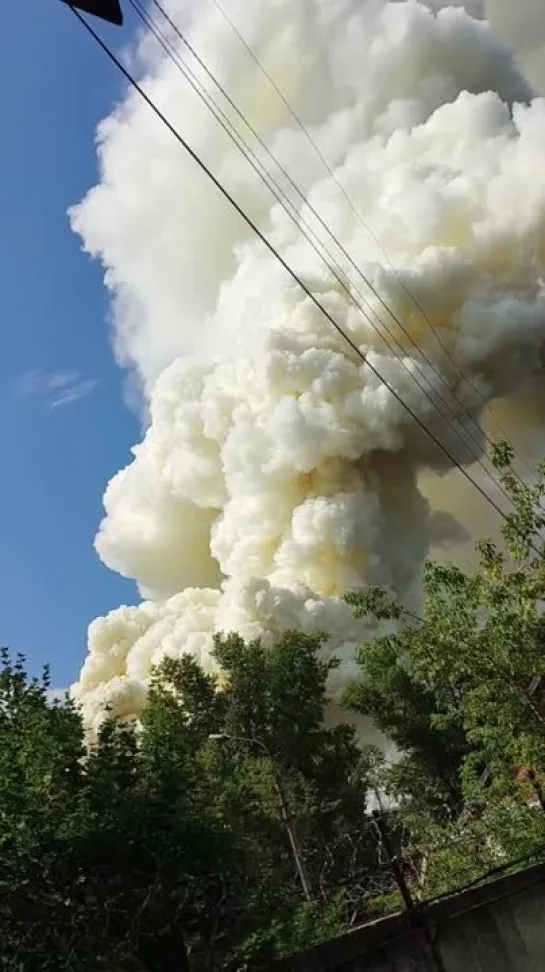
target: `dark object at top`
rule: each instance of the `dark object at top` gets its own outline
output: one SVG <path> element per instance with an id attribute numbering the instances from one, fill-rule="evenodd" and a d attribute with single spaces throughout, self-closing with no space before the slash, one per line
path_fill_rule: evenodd
<path id="1" fill-rule="evenodd" d="M 68 5 L 95 16 L 110 23 L 120 26 L 123 24 L 123 16 L 119 0 L 73 0 L 62 0 Z"/>

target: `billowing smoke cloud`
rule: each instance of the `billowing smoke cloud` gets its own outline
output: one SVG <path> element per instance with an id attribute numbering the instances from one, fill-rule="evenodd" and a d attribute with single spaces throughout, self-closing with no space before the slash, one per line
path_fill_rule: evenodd
<path id="1" fill-rule="evenodd" d="M 523 63 L 525 73 L 531 83 L 540 94 L 545 94 L 545 9 L 541 0 L 524 0 L 520 3 L 511 3 L 506 0 L 486 0 L 486 13 L 495 31 L 516 48 L 518 58 Z"/>
<path id="2" fill-rule="evenodd" d="M 365 317 L 183 80 L 176 66 L 145 43 L 139 53 L 144 87 L 242 204 L 361 351 L 362 361 L 204 178 L 145 104 L 130 93 L 99 131 L 100 182 L 71 215 L 88 252 L 102 260 L 114 301 L 116 354 L 139 378 L 149 414 L 149 428 L 130 465 L 111 480 L 104 497 L 106 513 L 95 544 L 106 565 L 137 582 L 147 600 L 137 608 L 123 607 L 89 626 L 89 653 L 75 691 L 93 722 L 107 701 L 120 716 L 141 710 L 150 668 L 164 656 L 190 652 L 210 669 L 213 632 L 234 630 L 267 638 L 290 626 L 330 634 L 326 650 L 342 661 L 330 687 L 335 698 L 354 671 L 354 648 L 367 632 L 341 599 L 345 590 L 369 583 L 383 584 L 417 606 L 421 563 L 431 543 L 458 542 L 461 532 L 447 512 L 432 512 L 418 484 L 426 471 L 443 475 L 439 506 L 456 513 L 456 503 L 447 503 L 449 462 L 400 403 L 399 398 L 465 464 L 484 442 L 469 416 L 479 419 L 486 402 L 515 395 L 541 374 L 545 333 L 545 101 L 533 96 L 510 51 L 485 22 L 458 8 L 431 9 L 414 1 L 386 4 L 352 0 L 283 0 L 262 4 L 225 0 L 225 8 L 308 130 L 335 178 L 215 5 L 171 0 L 168 10 L 308 200 L 304 205 L 278 169 L 275 173 L 302 218 L 325 240 L 316 211 L 343 247 L 328 242 L 352 285 L 365 293 L 373 314 Z M 466 446 L 432 403 L 447 395 Z M 354 270 L 355 263 L 403 324 L 402 331 Z M 403 348 L 395 355 L 384 341 L 387 327 Z"/>

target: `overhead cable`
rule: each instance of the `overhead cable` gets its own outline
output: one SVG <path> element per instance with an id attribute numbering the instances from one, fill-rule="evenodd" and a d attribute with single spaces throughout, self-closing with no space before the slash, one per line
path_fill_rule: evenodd
<path id="1" fill-rule="evenodd" d="M 276 248 L 230 192 L 169 120 L 119 58 L 80 13 L 72 6 L 71 11 L 129 84 L 141 97 L 224 198 L 229 202 L 232 207 L 308 298 L 368 369 L 373 373 L 419 427 L 499 515 L 505 522 L 509 522 L 509 517 L 501 508 L 471 476 L 413 409 L 405 402 L 397 391 L 380 373 L 308 286 Z"/>
<path id="2" fill-rule="evenodd" d="M 511 498 L 500 481 L 486 467 L 481 457 L 481 443 L 471 431 L 465 427 L 455 409 L 437 390 L 418 361 L 413 361 L 429 390 L 429 392 L 404 361 L 405 348 L 389 327 L 371 307 L 367 298 L 346 275 L 322 240 L 314 232 L 304 217 L 297 210 L 287 195 L 244 138 L 235 128 L 226 114 L 201 83 L 189 65 L 185 62 L 152 16 L 146 13 L 141 0 L 129 0 L 134 10 L 207 107 L 242 154 L 325 264 L 348 298 L 362 314 L 420 389 L 474 460 L 480 465 L 486 477 L 490 478 L 495 487 L 511 503 Z M 367 285 L 373 290 L 373 287 L 291 178 L 289 174 L 268 147 L 167 14 L 163 13 L 165 18 L 188 49 L 274 163 L 293 187 L 302 201 L 307 206 Z M 389 311 L 390 315 L 396 322 L 447 389 L 449 396 L 458 401 L 442 376 L 424 354 L 398 319 Z M 398 349 L 398 353 L 380 331 L 370 314 L 374 314 Z M 477 452 L 470 448 L 462 433 L 467 433 L 475 444 Z M 456 426 L 437 403 L 436 396 L 451 415 Z M 369 309 L 369 314 L 361 305 L 350 288 L 357 294 Z M 474 419 L 466 409 L 471 422 L 481 431 Z M 155 0 L 155 5 L 162 11 L 161 5 Z"/>
<path id="3" fill-rule="evenodd" d="M 223 7 L 219 0 L 211 0 L 228 24 L 249 56 L 274 90 L 293 120 L 302 132 L 331 179 L 341 193 L 353 215 L 368 234 L 384 257 L 394 274 L 401 288 L 412 302 L 434 336 L 438 344 L 457 373 L 469 386 L 482 406 L 486 408 L 489 404 L 476 385 L 464 371 L 450 352 L 437 329 L 429 317 L 416 296 L 407 285 L 384 247 L 372 229 L 356 208 L 347 191 L 336 175 L 316 141 L 288 100 L 272 76 L 261 63 L 258 57 Z M 489 414 L 502 438 L 507 440 L 509 436 L 489 408 Z M 534 471 L 525 459 L 515 452 L 516 459 L 534 476 Z M 480 429 L 489 445 L 493 444 L 491 439 Z M 152 0 L 155 6 L 162 10 L 159 0 Z M 167 13 L 163 11 L 165 17 L 172 23 Z M 376 295 L 382 303 L 380 295 Z"/>

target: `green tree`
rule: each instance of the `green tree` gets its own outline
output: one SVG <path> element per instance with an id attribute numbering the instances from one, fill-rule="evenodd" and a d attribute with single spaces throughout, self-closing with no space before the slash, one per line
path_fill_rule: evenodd
<path id="1" fill-rule="evenodd" d="M 237 871 L 244 888 L 221 899 L 217 935 L 228 925 L 231 937 L 242 943 L 233 953 L 233 968 L 242 968 L 252 941 L 257 950 L 251 960 L 265 963 L 278 953 L 282 936 L 292 942 L 296 931 L 306 944 L 321 937 L 333 921 L 338 931 L 354 911 L 365 907 L 364 879 L 377 869 L 375 840 L 366 816 L 367 794 L 367 763 L 358 747 L 353 729 L 346 725 L 325 730 L 326 683 L 331 666 L 320 661 L 320 640 L 290 631 L 266 647 L 259 640 L 246 644 L 239 636 L 217 637 L 215 652 L 222 671 L 220 682 L 205 677 L 191 660 L 169 661 L 160 669 L 144 723 L 153 717 L 156 698 L 160 703 L 158 711 L 165 713 L 166 698 L 173 712 L 173 726 L 180 726 L 176 710 L 181 711 L 193 734 L 191 743 L 209 774 L 210 784 L 206 799 L 208 810 L 239 835 L 238 859 L 247 863 Z M 275 782 L 279 782 L 310 884 L 313 902 L 305 902 Z M 210 734 L 224 738 L 210 741 Z"/>
<path id="2" fill-rule="evenodd" d="M 534 689 L 545 668 L 545 558 L 543 546 L 545 467 L 542 463 L 532 484 L 523 483 L 512 470 L 512 452 L 504 443 L 495 449 L 494 462 L 514 506 L 505 524 L 502 548 L 489 541 L 478 544 L 478 568 L 470 575 L 451 565 L 427 564 L 424 577 L 424 608 L 419 619 L 377 589 L 349 596 L 357 614 L 398 620 L 398 632 L 361 647 L 359 659 L 363 678 L 349 692 L 350 705 L 373 718 L 401 749 L 398 766 L 377 768 L 381 786 L 390 793 L 413 855 L 420 848 L 420 880 L 426 872 L 427 888 L 442 889 L 454 876 L 462 877 L 527 849 L 530 841 L 545 841 L 544 815 L 528 808 L 529 789 L 540 795 L 540 778 L 545 770 L 545 712 Z M 529 767 L 534 778 L 522 785 L 514 776 L 520 767 Z M 444 846 L 443 859 L 437 849 Z"/>
<path id="3" fill-rule="evenodd" d="M 367 899 L 362 889 L 377 868 L 374 841 L 366 816 L 368 766 L 348 726 L 325 730 L 323 720 L 329 667 L 319 660 L 320 641 L 289 633 L 270 646 L 231 637 L 217 639 L 216 652 L 223 671 L 220 680 L 206 676 L 193 659 L 167 660 L 153 676 L 147 708 L 139 725 L 119 725 L 107 719 L 92 747 L 86 748 L 80 715 L 68 700 L 49 705 L 47 672 L 41 682 L 28 680 L 22 658 L 13 663 L 5 652 L 0 680 L 0 814 L 2 821 L 0 872 L 0 968 L 11 971 L 95 972 L 114 966 L 124 972 L 268 969 L 275 958 L 341 930 Z M 312 886 L 311 901 L 303 895 L 274 780 L 280 780 Z"/>

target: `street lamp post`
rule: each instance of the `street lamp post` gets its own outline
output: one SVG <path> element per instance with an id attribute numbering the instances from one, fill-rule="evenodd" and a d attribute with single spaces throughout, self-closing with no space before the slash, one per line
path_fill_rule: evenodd
<path id="1" fill-rule="evenodd" d="M 69 6 L 81 10 L 109 23 L 119 26 L 123 26 L 123 14 L 121 9 L 119 0 L 62 0 Z"/>
<path id="2" fill-rule="evenodd" d="M 291 812 L 286 794 L 272 754 L 264 742 L 258 738 L 233 735 L 226 733 L 213 733 L 208 736 L 210 740 L 220 741 L 230 739 L 248 743 L 259 747 L 265 754 L 270 762 L 272 770 L 274 787 L 280 810 L 281 818 L 287 833 L 303 892 L 307 901 L 311 902 L 313 898 L 310 881 L 305 866 L 303 855 L 294 824 L 294 818 Z"/>

